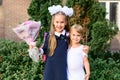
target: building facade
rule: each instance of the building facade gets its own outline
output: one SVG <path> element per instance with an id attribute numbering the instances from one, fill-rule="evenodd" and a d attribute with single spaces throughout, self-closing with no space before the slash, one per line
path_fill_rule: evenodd
<path id="1" fill-rule="evenodd" d="M 8 39 L 15 40 L 19 40 L 19 39 L 16 34 L 12 31 L 12 28 L 16 27 L 18 24 L 29 19 L 29 17 L 27 13 L 27 8 L 28 8 L 30 4 L 30 0 L 0 0 L 0 39 Z"/>
<path id="2" fill-rule="evenodd" d="M 108 19 L 110 21 L 115 23 L 115 25 L 116 23 L 120 31 L 120 0 L 99 0 L 99 1 L 102 5 L 106 7 L 106 13 L 107 11 L 106 19 Z"/>
<path id="3" fill-rule="evenodd" d="M 99 0 L 100 3 L 104 6 L 105 6 L 106 10 L 107 13 L 106 18 L 107 19 L 112 22 L 113 22 L 118 26 L 119 30 L 120 30 L 120 0 Z M 112 39 L 110 50 L 112 51 L 116 51 L 115 52 L 120 50 L 120 31 L 119 31 L 117 35 L 113 37 L 115 38 Z"/>

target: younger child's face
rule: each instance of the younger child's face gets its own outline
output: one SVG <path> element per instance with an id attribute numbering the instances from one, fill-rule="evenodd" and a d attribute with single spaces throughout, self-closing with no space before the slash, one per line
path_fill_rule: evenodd
<path id="1" fill-rule="evenodd" d="M 55 31 L 59 33 L 60 33 L 64 30 L 65 26 L 67 23 L 66 19 L 64 18 L 67 18 L 63 15 L 62 15 L 59 14 L 55 15 L 53 23 L 55 28 Z"/>
<path id="2" fill-rule="evenodd" d="M 72 29 L 70 33 L 70 39 L 73 45 L 74 44 L 78 44 L 82 38 L 82 35 L 79 33 L 74 29 Z"/>

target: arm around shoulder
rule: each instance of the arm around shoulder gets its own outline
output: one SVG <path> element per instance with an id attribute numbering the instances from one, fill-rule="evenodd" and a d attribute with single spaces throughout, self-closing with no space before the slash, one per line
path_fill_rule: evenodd
<path id="1" fill-rule="evenodd" d="M 89 46 L 85 45 L 83 47 L 83 52 L 87 54 L 88 54 L 89 50 Z"/>

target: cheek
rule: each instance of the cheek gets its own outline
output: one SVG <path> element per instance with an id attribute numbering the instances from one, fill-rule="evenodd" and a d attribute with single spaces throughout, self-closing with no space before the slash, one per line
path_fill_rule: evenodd
<path id="1" fill-rule="evenodd" d="M 53 23 L 54 27 L 56 24 L 54 21 Z"/>
<path id="2" fill-rule="evenodd" d="M 74 39 L 74 36 L 72 35 L 70 35 L 71 40 Z"/>
<path id="3" fill-rule="evenodd" d="M 82 38 L 83 37 L 79 37 L 80 41 Z"/>
<path id="4" fill-rule="evenodd" d="M 65 24 L 62 28 L 64 29 L 65 28 Z"/>

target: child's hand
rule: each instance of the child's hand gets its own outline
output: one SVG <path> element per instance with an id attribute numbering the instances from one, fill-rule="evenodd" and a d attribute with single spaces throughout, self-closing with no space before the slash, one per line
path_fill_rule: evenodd
<path id="1" fill-rule="evenodd" d="M 45 62 L 47 57 L 46 56 L 45 54 L 41 56 L 43 57 L 41 58 L 43 62 Z"/>
<path id="2" fill-rule="evenodd" d="M 89 52 L 89 46 L 84 46 L 83 49 L 84 52 L 87 53 Z"/>
<path id="3" fill-rule="evenodd" d="M 89 80 L 89 78 L 90 74 L 86 74 L 84 80 Z"/>
<path id="4" fill-rule="evenodd" d="M 31 49 L 35 47 L 36 47 L 36 42 L 29 42 L 29 49 Z"/>
<path id="5" fill-rule="evenodd" d="M 33 45 L 29 45 L 29 49 L 32 49 L 34 46 Z"/>

